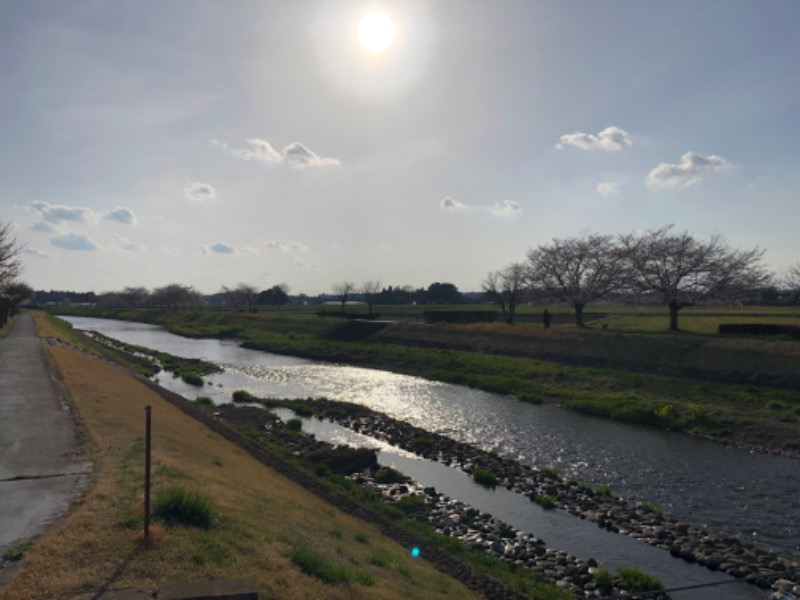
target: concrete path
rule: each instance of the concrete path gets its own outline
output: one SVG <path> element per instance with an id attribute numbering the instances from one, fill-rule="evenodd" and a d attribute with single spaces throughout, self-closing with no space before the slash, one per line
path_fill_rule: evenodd
<path id="1" fill-rule="evenodd" d="M 9 332 L 0 341 L 0 556 L 6 551 L 33 537 L 68 508 L 69 504 L 88 480 L 91 464 L 75 462 L 74 454 L 79 446 L 75 425 L 54 381 L 40 341 L 36 336 L 31 315 L 23 314 L 15 320 Z"/>

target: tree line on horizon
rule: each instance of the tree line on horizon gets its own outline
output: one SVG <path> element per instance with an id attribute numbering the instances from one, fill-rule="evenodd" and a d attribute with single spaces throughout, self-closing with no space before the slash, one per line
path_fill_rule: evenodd
<path id="1" fill-rule="evenodd" d="M 208 305 L 221 305 L 253 311 L 259 305 L 279 306 L 292 303 L 337 302 L 343 315 L 347 303 L 356 300 L 366 303 L 371 315 L 375 305 L 417 304 L 458 304 L 491 301 L 499 307 L 506 323 L 514 324 L 517 307 L 525 303 L 570 305 L 574 308 L 576 325 L 584 327 L 583 310 L 587 305 L 599 302 L 666 305 L 669 310 L 670 330 L 677 330 L 679 310 L 689 306 L 734 304 L 749 300 L 767 304 L 800 304 L 800 261 L 790 268 L 782 277 L 777 277 L 762 265 L 764 250 L 758 248 L 746 250 L 733 249 L 721 235 L 714 235 L 705 241 L 687 232 L 678 232 L 670 225 L 642 232 L 616 236 L 592 233 L 552 241 L 529 250 L 525 260 L 489 273 L 482 283 L 482 293 L 461 293 L 453 283 L 434 282 L 424 289 L 411 286 L 382 286 L 380 279 L 371 279 L 358 284 L 348 281 L 334 282 L 331 294 L 289 296 L 289 286 L 282 283 L 262 291 L 245 282 L 233 287 L 223 286 L 218 294 L 204 295 L 192 286 L 174 283 L 149 290 L 141 286 L 97 294 L 89 292 L 36 291 L 20 280 L 22 266 L 19 256 L 23 248 L 12 234 L 11 223 L 0 223 L 0 327 L 19 306 L 31 301 L 40 305 L 68 303 L 139 307 L 193 308 Z"/>

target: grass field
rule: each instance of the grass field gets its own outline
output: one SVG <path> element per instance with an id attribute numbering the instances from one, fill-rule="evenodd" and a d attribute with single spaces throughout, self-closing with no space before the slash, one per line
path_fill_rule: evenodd
<path id="1" fill-rule="evenodd" d="M 2 596 L 6 600 L 69 598 L 81 593 L 133 587 L 155 589 L 162 583 L 222 578 L 255 577 L 263 598 L 309 599 L 330 598 L 473 598 L 473 594 L 456 581 L 431 568 L 426 562 L 412 559 L 405 548 L 382 536 L 375 526 L 350 517 L 255 460 L 234 445 L 187 416 L 125 372 L 66 347 L 50 347 L 50 355 L 71 400 L 80 413 L 89 437 L 85 455 L 97 464 L 95 480 L 54 535 L 35 544 L 25 564 Z M 203 495 L 214 509 L 211 527 L 155 525 L 149 544 L 141 536 L 145 405 L 153 406 L 154 495 L 177 486 Z M 40 313 L 35 317 L 41 336 L 67 338 L 70 332 L 51 326 Z"/>

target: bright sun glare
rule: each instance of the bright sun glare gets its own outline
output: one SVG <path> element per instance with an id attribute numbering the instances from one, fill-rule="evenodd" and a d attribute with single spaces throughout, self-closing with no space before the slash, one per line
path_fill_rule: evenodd
<path id="1" fill-rule="evenodd" d="M 359 23 L 357 33 L 359 41 L 365 49 L 374 54 L 379 54 L 385 51 L 391 44 L 395 36 L 395 26 L 391 19 L 383 12 L 372 12 L 362 18 Z"/>

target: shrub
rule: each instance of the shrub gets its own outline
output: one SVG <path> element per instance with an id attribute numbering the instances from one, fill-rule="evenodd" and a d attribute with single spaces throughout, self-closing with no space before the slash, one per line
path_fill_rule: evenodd
<path id="1" fill-rule="evenodd" d="M 204 382 L 201 376 L 197 375 L 193 373 L 181 373 L 181 379 L 187 384 L 199 387 L 203 386 Z"/>
<path id="2" fill-rule="evenodd" d="M 293 418 L 286 421 L 286 426 L 289 431 L 293 431 L 298 432 L 302 430 L 302 423 L 301 419 L 297 418 Z"/>
<path id="3" fill-rule="evenodd" d="M 545 495 L 537 495 L 531 499 L 545 509 L 552 509 L 556 508 L 556 500 L 553 496 Z"/>
<path id="4" fill-rule="evenodd" d="M 612 588 L 613 584 L 613 580 L 612 576 L 608 570 L 602 568 L 597 570 L 594 574 L 594 580 L 598 587 L 602 590 L 607 593 Z"/>
<path id="5" fill-rule="evenodd" d="M 634 591 L 647 591 L 663 589 L 663 584 L 659 579 L 637 568 L 631 567 L 618 568 L 617 572 L 621 582 L 625 588 Z"/>
<path id="6" fill-rule="evenodd" d="M 556 481 L 561 481 L 562 478 L 560 474 L 556 469 L 548 467 L 542 467 L 540 470 L 541 474 L 547 477 Z"/>
<path id="7" fill-rule="evenodd" d="M 639 503 L 639 507 L 646 511 L 660 516 L 664 516 L 664 511 L 660 507 L 648 502 L 644 501 Z"/>
<path id="8" fill-rule="evenodd" d="M 194 401 L 195 404 L 202 407 L 213 407 L 214 405 L 212 399 L 206 396 L 198 396 Z"/>
<path id="9" fill-rule="evenodd" d="M 307 405 L 303 404 L 293 404 L 290 408 L 297 416 L 304 417 L 313 417 L 314 413 L 313 409 Z"/>
<path id="10" fill-rule="evenodd" d="M 24 555 L 32 548 L 32 541 L 29 540 L 13 548 L 7 550 L 2 556 L 3 559 L 11 562 L 15 562 L 21 560 Z"/>
<path id="11" fill-rule="evenodd" d="M 423 451 L 429 448 L 433 445 L 433 439 L 429 437 L 415 437 L 411 440 L 411 444 L 415 450 Z"/>
<path id="12" fill-rule="evenodd" d="M 257 398 L 248 392 L 244 390 L 236 390 L 232 395 L 233 402 L 237 403 L 254 402 L 258 402 Z"/>
<path id="13" fill-rule="evenodd" d="M 380 483 L 397 483 L 405 480 L 405 476 L 399 471 L 391 467 L 383 467 L 376 472 L 375 476 L 375 480 Z"/>
<path id="14" fill-rule="evenodd" d="M 491 488 L 495 488 L 497 483 L 497 476 L 491 471 L 477 466 L 472 472 L 472 477 L 475 482 L 485 487 Z"/>
<path id="15" fill-rule="evenodd" d="M 172 487 L 162 492 L 157 496 L 154 507 L 154 515 L 161 520 L 170 525 L 185 525 L 209 528 L 213 523 L 215 516 L 210 500 L 201 494 L 178 487 Z"/>
<path id="16" fill-rule="evenodd" d="M 406 514 L 421 511 L 427 504 L 425 498 L 420 496 L 406 496 L 397 501 L 397 507 Z"/>
<path id="17" fill-rule="evenodd" d="M 369 544 L 369 538 L 367 534 L 359 531 L 354 534 L 354 539 L 358 542 L 362 544 Z"/>
<path id="18" fill-rule="evenodd" d="M 615 497 L 614 493 L 611 489 L 609 485 L 605 484 L 604 485 L 598 486 L 595 491 L 599 494 L 610 497 Z"/>

